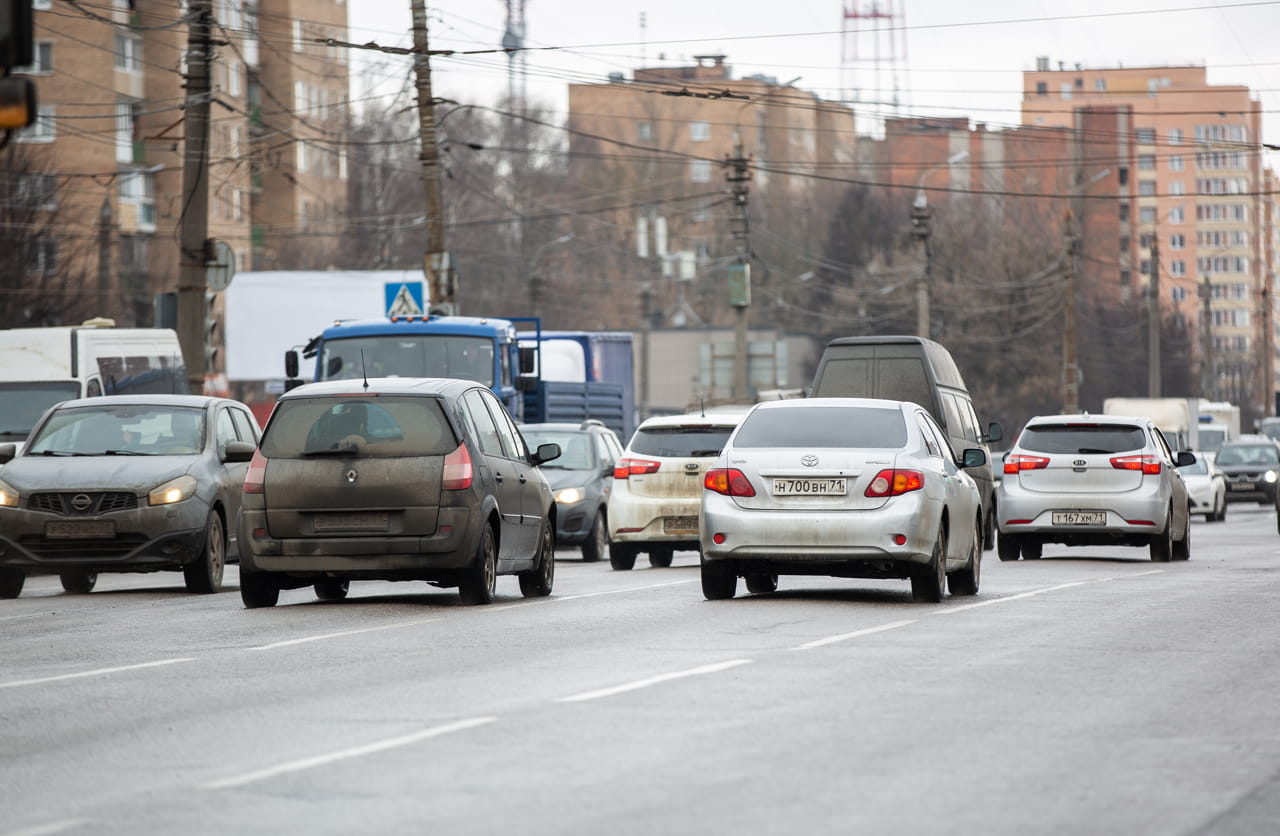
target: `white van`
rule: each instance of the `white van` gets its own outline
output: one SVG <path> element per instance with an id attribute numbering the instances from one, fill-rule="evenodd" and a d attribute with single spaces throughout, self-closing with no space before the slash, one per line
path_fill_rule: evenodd
<path id="1" fill-rule="evenodd" d="M 188 393 L 185 368 L 177 335 L 172 329 L 117 329 L 111 319 L 92 319 L 79 326 L 11 329 L 0 330 L 0 442 L 22 442 L 47 408 L 65 399 L 115 394 Z"/>

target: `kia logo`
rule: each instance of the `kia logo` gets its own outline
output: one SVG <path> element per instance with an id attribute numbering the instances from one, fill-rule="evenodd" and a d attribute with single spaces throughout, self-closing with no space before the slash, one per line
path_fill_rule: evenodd
<path id="1" fill-rule="evenodd" d="M 686 463 L 685 466 L 686 471 L 696 472 L 699 468 L 699 465 L 696 463 Z"/>
<path id="2" fill-rule="evenodd" d="M 1087 460 L 1082 459 L 1078 459 L 1073 461 L 1073 466 L 1078 467 L 1083 467 L 1087 465 Z"/>
<path id="3" fill-rule="evenodd" d="M 802 466 L 813 467 L 818 464 L 818 459 L 816 455 L 809 454 L 802 456 L 801 461 Z"/>
<path id="4" fill-rule="evenodd" d="M 85 494 L 76 494 L 71 500 L 71 505 L 73 509 L 79 512 L 84 512 L 90 509 L 93 503 L 92 498 Z"/>
<path id="5" fill-rule="evenodd" d="M 350 469 L 345 473 L 346 480 L 350 483 L 356 482 L 358 475 L 356 469 Z"/>

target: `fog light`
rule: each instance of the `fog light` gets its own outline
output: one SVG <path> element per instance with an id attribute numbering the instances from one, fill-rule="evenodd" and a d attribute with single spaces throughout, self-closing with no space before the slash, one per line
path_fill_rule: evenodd
<path id="1" fill-rule="evenodd" d="M 895 534 L 892 539 L 895 545 L 902 546 L 906 544 L 907 540 L 906 536 L 901 534 Z"/>
<path id="2" fill-rule="evenodd" d="M 725 534 L 721 533 L 715 533 L 712 538 L 713 542 L 718 545 L 722 545 L 726 540 Z"/>

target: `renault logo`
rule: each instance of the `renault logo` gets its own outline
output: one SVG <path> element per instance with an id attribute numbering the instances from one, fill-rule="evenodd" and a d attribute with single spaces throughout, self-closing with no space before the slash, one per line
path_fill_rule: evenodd
<path id="1" fill-rule="evenodd" d="M 90 509 L 93 503 L 92 498 L 86 494 L 80 493 L 71 498 L 71 505 L 74 510 L 78 512 L 84 512 Z"/>
<path id="2" fill-rule="evenodd" d="M 818 459 L 817 455 L 807 454 L 802 456 L 800 461 L 803 466 L 810 467 L 815 467 L 818 463 Z"/>
<path id="3" fill-rule="evenodd" d="M 357 471 L 353 468 L 348 470 L 345 475 L 346 479 L 349 483 L 355 483 L 358 477 Z"/>

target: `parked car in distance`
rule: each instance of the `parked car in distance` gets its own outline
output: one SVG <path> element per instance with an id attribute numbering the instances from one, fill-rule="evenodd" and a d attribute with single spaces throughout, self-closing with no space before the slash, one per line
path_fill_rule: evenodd
<path id="1" fill-rule="evenodd" d="M 1156 425 L 1146 417 L 1076 414 L 1033 417 L 1024 427 L 1010 451 L 1005 455 L 998 496 L 999 520 L 998 554 L 1001 560 L 1039 559 L 1044 544 L 1148 546 L 1152 561 L 1186 560 L 1190 554 L 1190 500 L 1178 467 L 1193 464 L 1197 458 L 1187 450 L 1175 454 Z"/>
<path id="2" fill-rule="evenodd" d="M 1216 466 L 1213 454 L 1200 451 L 1194 451 L 1196 462 L 1178 467 L 1183 478 L 1191 504 L 1191 513 L 1204 513 L 1207 522 L 1225 521 L 1227 507 L 1225 478 L 1222 471 Z"/>
<path id="3" fill-rule="evenodd" d="M 1215 457 L 1215 462 L 1225 475 L 1228 502 L 1256 502 L 1261 505 L 1272 505 L 1276 503 L 1277 481 L 1280 476 L 1280 443 L 1268 437 L 1259 435 L 1247 435 L 1223 445 Z"/>
<path id="4" fill-rule="evenodd" d="M 614 467 L 622 455 L 622 446 L 615 432 L 599 420 L 589 419 L 580 423 L 546 423 L 522 424 L 519 428 L 530 448 L 535 449 L 545 443 L 554 443 L 560 446 L 561 455 L 541 466 L 554 494 L 557 507 L 557 545 L 579 545 L 584 561 L 596 561 L 608 554 L 609 540 L 607 502 L 612 491 Z"/>
<path id="5" fill-rule="evenodd" d="M 652 417 L 640 423 L 614 469 L 614 484 L 607 508 L 611 543 L 609 549 L 612 569 L 632 570 L 639 552 L 647 552 L 651 566 L 669 567 L 675 550 L 699 550 L 699 515 L 702 493 L 702 476 L 715 460 L 729 436 L 743 416 L 737 410 L 709 410 L 703 413 Z"/>
<path id="6" fill-rule="evenodd" d="M 701 511 L 702 589 L 708 600 L 733 598 L 739 576 L 752 593 L 773 592 L 782 574 L 910 579 L 913 600 L 939 602 L 948 584 L 953 595 L 974 595 L 979 587 L 982 546 L 982 506 L 979 488 L 964 468 L 980 466 L 987 454 L 980 448 L 967 448 L 957 459 L 941 429 L 925 408 L 913 403 L 877 399 L 815 398 L 761 403 L 745 416 L 704 478 Z"/>
<path id="7" fill-rule="evenodd" d="M 94 588 L 99 573 L 180 570 L 191 593 L 213 593 L 221 590 L 225 562 L 240 546 L 231 530 L 241 504 L 243 480 L 260 431 L 248 407 L 229 399 L 184 395 L 123 395 L 67 400 L 52 407 L 39 419 L 19 456 L 13 443 L 0 446 L 0 598 L 19 596 L 28 572 L 56 572 L 67 592 L 88 593 Z"/>
<path id="8" fill-rule="evenodd" d="M 281 590 L 312 586 L 320 600 L 343 600 L 352 580 L 425 581 L 440 587 L 457 587 L 465 604 L 487 604 L 493 599 L 499 574 L 516 574 L 524 596 L 549 596 L 553 586 L 556 508 L 547 480 L 538 467 L 561 454 L 557 444 L 545 444 L 532 454 L 498 398 L 483 384 L 461 379 L 376 378 L 365 381 L 338 380 L 301 385 L 280 397 L 246 474 L 241 519 L 241 596 L 246 608 L 275 606 Z"/>

